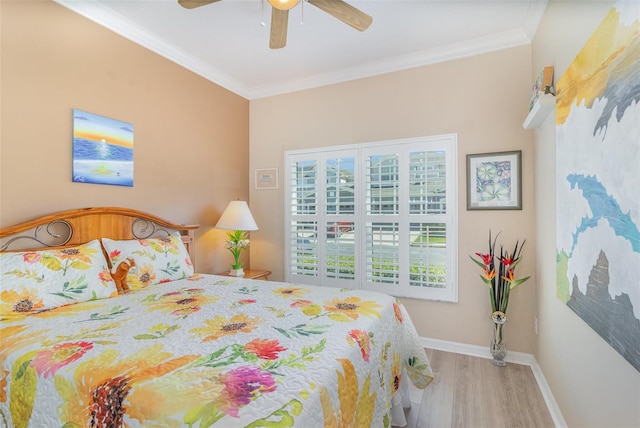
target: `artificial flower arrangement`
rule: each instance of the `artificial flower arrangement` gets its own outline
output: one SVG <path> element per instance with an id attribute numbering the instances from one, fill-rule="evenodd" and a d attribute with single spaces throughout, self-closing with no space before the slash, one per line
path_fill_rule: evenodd
<path id="1" fill-rule="evenodd" d="M 492 319 L 498 323 L 504 323 L 506 320 L 506 315 L 509 298 L 510 290 L 523 283 L 531 277 L 529 276 L 519 279 L 515 279 L 515 269 L 521 258 L 521 253 L 526 240 L 520 246 L 517 240 L 513 252 L 509 253 L 500 246 L 500 253 L 498 259 L 498 269 L 496 272 L 495 259 L 495 246 L 499 233 L 492 242 L 490 231 L 489 234 L 489 254 L 475 253 L 482 261 L 469 257 L 484 270 L 480 276 L 490 289 L 490 298 L 492 310 Z"/>
<path id="2" fill-rule="evenodd" d="M 232 254 L 234 258 L 234 263 L 231 265 L 233 270 L 237 270 L 242 269 L 242 264 L 239 259 L 241 251 L 249 246 L 250 242 L 247 238 L 247 232 L 240 230 L 236 230 L 228 233 L 225 246 Z"/>

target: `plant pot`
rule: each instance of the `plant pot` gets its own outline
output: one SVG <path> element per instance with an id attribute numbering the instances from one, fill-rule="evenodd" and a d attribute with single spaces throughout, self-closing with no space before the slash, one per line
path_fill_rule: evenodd
<path id="1" fill-rule="evenodd" d="M 229 275 L 231 276 L 235 276 L 240 277 L 244 276 L 244 272 L 242 267 L 238 268 L 240 269 L 232 269 L 229 271 Z"/>

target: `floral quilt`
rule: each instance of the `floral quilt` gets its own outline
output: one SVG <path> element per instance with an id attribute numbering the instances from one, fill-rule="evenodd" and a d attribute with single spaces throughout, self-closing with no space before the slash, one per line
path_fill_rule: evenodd
<path id="1" fill-rule="evenodd" d="M 125 295 L 75 304 L 0 322 L 0 424 L 9 427 L 271 427 L 386 427 L 391 425 L 390 402 L 402 383 L 411 380 L 419 389 L 427 386 L 433 377 L 430 365 L 405 308 L 392 297 L 377 293 L 196 274 L 191 278 L 147 287 Z"/>

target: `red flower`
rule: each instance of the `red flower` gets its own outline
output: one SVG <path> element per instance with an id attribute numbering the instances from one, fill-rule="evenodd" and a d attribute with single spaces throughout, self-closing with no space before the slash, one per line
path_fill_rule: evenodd
<path id="1" fill-rule="evenodd" d="M 175 310 L 171 312 L 171 315 L 185 317 L 196 312 L 200 311 L 201 308 L 198 306 L 187 306 L 189 307 L 180 308 Z"/>
<path id="2" fill-rule="evenodd" d="M 108 254 L 111 260 L 115 260 L 116 259 L 120 256 L 121 252 L 118 250 L 114 250 Z"/>
<path id="3" fill-rule="evenodd" d="M 518 260 L 513 258 L 509 255 L 506 256 L 502 257 L 500 261 L 503 266 L 507 269 L 508 269 Z"/>
<path id="4" fill-rule="evenodd" d="M 49 349 L 38 352 L 35 358 L 31 361 L 30 365 L 35 368 L 37 373 L 45 378 L 54 375 L 59 369 L 72 362 L 82 357 L 85 353 L 93 348 L 93 343 L 82 341 L 77 342 L 71 342 L 58 344 Z"/>
<path id="5" fill-rule="evenodd" d="M 489 294 L 492 312 L 506 313 L 510 290 L 528 280 L 529 276 L 519 279 L 515 278 L 515 269 L 521 259 L 520 258 L 525 242 L 524 240 L 521 245 L 517 240 L 512 252 L 506 251 L 501 245 L 499 253 L 494 252 L 498 236 L 492 239 L 491 230 L 489 233 L 489 254 L 475 253 L 480 259 L 480 260 L 470 256 L 471 260 L 482 269 L 481 279 L 489 288 Z M 494 266 L 494 256 L 498 261 L 498 265 Z"/>
<path id="6" fill-rule="evenodd" d="M 28 263 L 36 263 L 40 261 L 40 254 L 39 254 L 35 252 L 28 252 L 24 254 L 23 255 L 23 260 Z"/>
<path id="7" fill-rule="evenodd" d="M 113 279 L 111 275 L 108 270 L 104 270 L 103 272 L 102 270 L 99 274 L 100 281 L 104 283 L 108 283 L 113 282 Z"/>
<path id="8" fill-rule="evenodd" d="M 484 254 L 476 252 L 478 253 L 474 253 L 481 258 L 485 266 L 489 266 L 492 263 L 493 259 L 492 255 L 490 254 Z"/>
<path id="9" fill-rule="evenodd" d="M 369 362 L 370 350 L 370 345 L 371 343 L 369 335 L 366 331 L 355 329 L 350 331 L 347 337 L 347 341 L 351 344 L 356 344 L 360 348 L 363 359 L 367 362 Z"/>
<path id="10" fill-rule="evenodd" d="M 281 347 L 278 340 L 255 339 L 245 345 L 245 350 L 256 355 L 257 356 L 262 359 L 269 360 L 274 360 L 278 358 L 278 352 L 284 351 L 288 348 Z"/>

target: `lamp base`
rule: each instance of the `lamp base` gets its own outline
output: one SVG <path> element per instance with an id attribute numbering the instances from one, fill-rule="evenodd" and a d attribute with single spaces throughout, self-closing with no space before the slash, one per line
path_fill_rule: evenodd
<path id="1" fill-rule="evenodd" d="M 232 269 L 229 271 L 229 275 L 231 276 L 242 277 L 244 276 L 244 273 L 243 268 L 238 268 L 240 269 Z"/>

